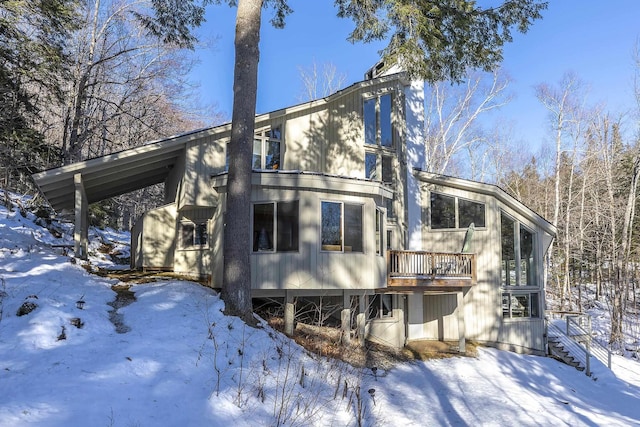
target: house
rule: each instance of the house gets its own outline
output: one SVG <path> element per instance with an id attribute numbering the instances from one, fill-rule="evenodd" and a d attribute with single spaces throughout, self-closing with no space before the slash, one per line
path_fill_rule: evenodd
<path id="1" fill-rule="evenodd" d="M 412 340 L 457 340 L 463 352 L 466 339 L 523 352 L 545 353 L 544 306 L 544 257 L 557 231 L 551 224 L 496 186 L 427 173 L 423 152 L 424 83 L 408 80 L 404 74 L 378 67 L 369 70 L 364 81 L 321 99 L 256 116 L 253 157 L 251 233 L 240 237 L 252 241 L 251 274 L 253 297 L 280 299 L 285 305 L 285 330 L 293 332 L 295 306 L 297 299 L 325 297 L 343 301 L 341 316 L 345 341 L 354 329 L 358 336 L 399 347 Z M 90 203 L 156 183 L 165 183 L 165 204 L 144 214 L 132 229 L 132 268 L 159 269 L 206 277 L 212 287 L 221 287 L 227 173 L 226 147 L 230 138 L 231 125 L 227 124 L 169 138 L 110 155 L 34 174 L 34 179 L 55 210 L 73 210 L 76 221 L 76 256 L 87 256 L 87 207 Z"/>

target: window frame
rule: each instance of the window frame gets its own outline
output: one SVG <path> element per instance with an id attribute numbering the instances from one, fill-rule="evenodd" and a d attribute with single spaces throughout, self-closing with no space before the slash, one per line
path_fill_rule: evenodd
<path id="1" fill-rule="evenodd" d="M 370 147 L 378 147 L 386 149 L 393 149 L 396 144 L 394 132 L 393 115 L 393 107 L 394 97 L 391 91 L 386 91 L 364 97 L 363 102 L 362 113 L 364 129 L 364 145 Z M 385 143 L 388 132 L 388 136 L 389 144 Z M 372 122 L 370 121 L 372 112 L 374 116 Z M 373 139 L 371 136 L 372 130 L 375 134 Z M 385 110 L 388 108 L 388 118 Z M 370 109 L 372 104 L 373 110 Z M 372 141 L 375 137 L 375 142 Z"/>
<path id="2" fill-rule="evenodd" d="M 369 295 L 368 299 L 367 316 L 367 321 L 376 320 L 385 320 L 394 318 L 395 303 L 393 294 L 389 294 L 375 293 L 377 294 Z M 384 303 L 386 298 L 388 298 L 388 308 Z"/>
<path id="3" fill-rule="evenodd" d="M 300 207 L 299 200 L 294 200 L 267 201 L 257 202 L 252 202 L 251 213 L 252 222 L 251 225 L 252 229 L 251 233 L 252 237 L 252 253 L 256 254 L 261 253 L 298 253 L 300 249 Z M 280 216 L 280 208 L 288 204 L 295 204 L 296 216 L 296 229 L 292 234 L 295 238 L 295 248 L 291 249 L 281 249 Z M 270 229 L 265 232 L 271 231 L 271 236 L 266 236 L 268 239 L 270 237 L 271 248 L 260 249 L 260 245 L 259 241 L 261 237 L 262 230 L 256 232 L 256 205 L 272 205 L 271 214 L 272 224 Z"/>
<path id="4" fill-rule="evenodd" d="M 207 249 L 209 246 L 209 239 L 208 220 L 196 221 L 183 219 L 178 223 L 180 224 L 179 231 L 179 249 L 186 250 L 194 250 Z M 185 238 L 185 234 L 186 228 L 190 228 L 190 238 L 191 242 L 188 243 Z M 204 244 L 202 242 L 204 236 Z"/>
<path id="5" fill-rule="evenodd" d="M 365 253 L 364 234 L 364 219 L 365 213 L 364 204 L 360 203 L 349 202 L 330 200 L 320 200 L 320 248 L 321 252 L 336 253 Z M 339 236 L 340 244 L 325 244 L 324 222 L 324 204 L 335 204 L 340 205 L 340 213 Z M 345 206 L 349 206 L 351 208 L 356 207 L 360 207 L 359 246 L 359 250 L 344 250 L 347 246 L 347 235 L 345 225 Z M 353 248 L 353 244 L 349 246 Z M 335 248 L 340 245 L 340 248 Z"/>
<path id="6" fill-rule="evenodd" d="M 252 170 L 280 170 L 282 164 L 283 142 L 283 134 L 282 125 L 278 124 L 255 131 L 253 140 L 252 151 Z M 270 143 L 277 143 L 278 145 L 277 162 L 274 162 L 272 166 L 268 168 L 267 160 Z M 260 167 L 255 167 L 256 159 L 256 155 L 258 155 L 260 160 Z M 256 153 L 256 144 L 259 144 L 259 153 Z M 277 136 L 273 135 L 277 132 Z"/>
<path id="7" fill-rule="evenodd" d="M 466 230 L 469 226 L 473 222 L 475 229 L 485 229 L 487 220 L 487 203 L 480 201 L 458 196 L 436 191 L 430 191 L 429 198 L 430 202 L 429 207 L 429 230 L 435 231 L 456 230 Z M 435 195 L 444 198 L 453 199 L 453 227 L 434 227 L 433 222 L 434 214 L 433 203 Z M 483 224 L 476 223 L 476 221 L 472 221 L 469 225 L 461 226 L 460 220 L 461 216 L 460 201 L 471 204 L 481 205 L 483 213 Z"/>
<path id="8" fill-rule="evenodd" d="M 541 298 L 540 297 L 540 292 L 537 292 L 503 291 L 501 295 L 502 303 L 503 319 L 542 319 L 541 315 L 542 311 L 540 305 Z M 527 306 L 522 308 L 523 315 L 518 316 L 514 316 L 514 298 L 519 305 L 520 303 L 518 297 L 527 297 Z M 506 299 L 506 308 L 505 305 L 505 297 Z"/>
<path id="9" fill-rule="evenodd" d="M 529 289 L 538 289 L 542 286 L 538 271 L 538 257 L 537 252 L 538 244 L 538 234 L 531 228 L 527 226 L 513 216 L 508 214 L 504 210 L 500 210 L 500 239 L 501 243 L 500 256 L 500 283 L 503 290 L 516 289 L 524 290 Z M 521 232 L 524 230 L 531 235 L 531 258 L 525 270 L 526 278 L 523 285 L 522 250 Z M 512 222 L 513 247 L 509 248 L 513 253 L 513 260 L 505 258 L 504 252 L 505 248 L 504 244 L 503 217 Z M 511 277 L 510 273 L 511 269 L 507 270 L 506 263 L 513 261 L 513 270 L 515 279 L 515 283 L 511 283 Z"/>

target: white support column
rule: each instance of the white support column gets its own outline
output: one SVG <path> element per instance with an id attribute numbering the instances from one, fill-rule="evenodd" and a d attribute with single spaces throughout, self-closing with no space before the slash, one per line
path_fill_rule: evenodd
<path id="1" fill-rule="evenodd" d="M 349 345 L 351 342 L 351 338 L 350 334 L 351 330 L 351 312 L 350 308 L 351 306 L 350 295 L 348 292 L 344 292 L 343 297 L 343 308 L 341 312 L 341 321 L 342 343 L 344 345 Z"/>
<path id="2" fill-rule="evenodd" d="M 461 291 L 456 292 L 457 300 L 457 318 L 458 324 L 459 346 L 459 352 L 462 353 L 466 352 L 466 339 L 465 322 L 465 318 L 464 311 L 465 313 L 464 298 L 464 293 Z"/>
<path id="3" fill-rule="evenodd" d="M 358 335 L 358 341 L 359 345 L 364 346 L 365 342 L 366 325 L 367 301 L 367 296 L 363 294 L 359 298 L 359 311 L 356 318 L 357 327 Z"/>
<path id="4" fill-rule="evenodd" d="M 406 126 L 405 135 L 406 169 L 406 201 L 408 227 L 407 232 L 407 250 L 422 250 L 422 205 L 420 183 L 414 175 L 414 169 L 423 169 L 425 165 L 425 154 L 423 128 L 425 123 L 424 102 L 424 81 L 413 81 L 405 87 L 405 122 Z"/>
<path id="5" fill-rule="evenodd" d="M 407 296 L 407 309 L 408 311 L 407 316 L 408 326 L 407 331 L 408 335 L 406 338 L 407 340 L 422 339 L 424 338 L 424 295 L 421 293 L 414 293 Z"/>
<path id="6" fill-rule="evenodd" d="M 286 291 L 285 304 L 284 320 L 285 324 L 284 329 L 285 334 L 289 336 L 293 336 L 294 329 L 295 307 L 294 297 L 292 292 Z"/>
<path id="7" fill-rule="evenodd" d="M 75 197 L 75 213 L 74 236 L 74 245 L 75 257 L 86 260 L 88 256 L 88 203 L 81 173 L 77 173 L 74 175 Z"/>

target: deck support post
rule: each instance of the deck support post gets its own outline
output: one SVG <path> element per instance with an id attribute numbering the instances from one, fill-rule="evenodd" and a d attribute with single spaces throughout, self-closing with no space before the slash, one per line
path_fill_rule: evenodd
<path id="1" fill-rule="evenodd" d="M 356 317 L 357 330 L 358 334 L 358 343 L 361 347 L 365 345 L 365 338 L 366 328 L 365 330 L 366 322 L 366 311 L 367 313 L 366 306 L 367 306 L 366 302 L 367 298 L 364 294 L 359 297 L 359 311 Z"/>
<path id="2" fill-rule="evenodd" d="M 459 345 L 459 353 L 466 353 L 466 343 L 465 334 L 466 336 L 465 327 L 465 317 L 464 313 L 465 309 L 464 302 L 464 292 L 460 291 L 456 292 L 457 302 L 457 319 L 458 323 Z"/>
<path id="3" fill-rule="evenodd" d="M 349 345 L 351 342 L 351 303 L 350 299 L 351 297 L 348 292 L 344 292 L 343 297 L 343 308 L 341 312 L 341 319 L 342 345 Z"/>
<path id="4" fill-rule="evenodd" d="M 85 261 L 88 257 L 88 204 L 87 197 L 81 173 L 76 173 L 74 177 L 75 195 L 74 193 L 75 205 L 74 243 L 74 248 L 75 256 Z"/>
<path id="5" fill-rule="evenodd" d="M 292 292 L 286 291 L 285 302 L 284 320 L 285 324 L 284 327 L 284 331 L 287 336 L 293 336 L 294 329 L 295 307 L 295 303 L 294 296 Z"/>

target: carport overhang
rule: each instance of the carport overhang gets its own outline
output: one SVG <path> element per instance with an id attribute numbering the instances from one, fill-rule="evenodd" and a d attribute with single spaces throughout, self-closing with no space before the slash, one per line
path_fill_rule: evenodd
<path id="1" fill-rule="evenodd" d="M 88 205 L 97 202 L 166 181 L 172 169 L 183 156 L 187 142 L 197 138 L 203 133 L 210 130 L 203 130 L 169 138 L 127 150 L 33 174 L 33 179 L 54 210 L 58 212 L 69 210 L 74 211 L 75 221 L 74 242 L 76 257 L 87 259 L 88 213 Z"/>

